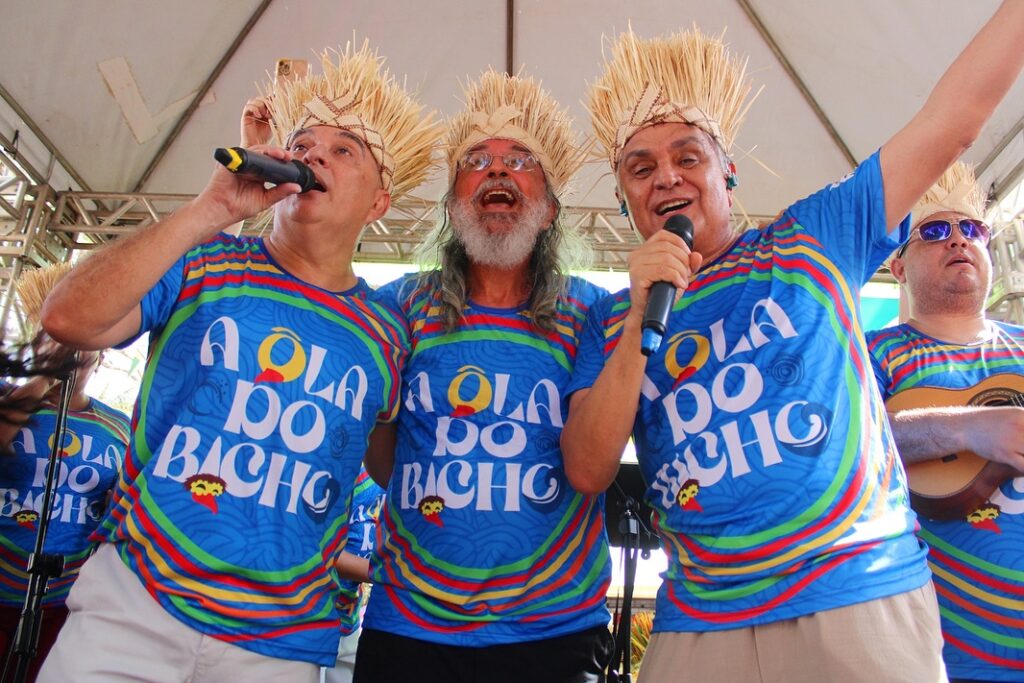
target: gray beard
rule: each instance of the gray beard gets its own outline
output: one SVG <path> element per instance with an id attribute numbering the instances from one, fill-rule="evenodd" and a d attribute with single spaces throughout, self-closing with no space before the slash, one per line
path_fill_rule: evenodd
<path id="1" fill-rule="evenodd" d="M 532 254 L 539 235 L 545 227 L 545 215 L 549 207 L 543 202 L 520 203 L 521 210 L 515 213 L 481 216 L 471 200 L 455 200 L 449 203 L 449 213 L 453 232 L 473 263 L 505 270 L 510 270 L 526 262 Z M 497 226 L 493 231 L 490 226 Z"/>

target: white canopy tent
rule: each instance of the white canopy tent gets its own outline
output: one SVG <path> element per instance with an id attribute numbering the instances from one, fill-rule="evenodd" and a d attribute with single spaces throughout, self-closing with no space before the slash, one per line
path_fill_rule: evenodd
<path id="1" fill-rule="evenodd" d="M 7 318 L 11 283 L 23 266 L 70 258 L 74 252 L 149 223 L 202 189 L 211 171 L 213 148 L 237 144 L 240 109 L 281 57 L 314 60 L 313 51 L 367 38 L 429 106 L 448 116 L 458 110 L 459 79 L 473 78 L 489 66 L 538 76 L 560 101 L 571 108 L 583 133 L 590 129 L 582 105 L 587 81 L 597 76 L 604 37 L 631 27 L 641 35 L 657 35 L 697 24 L 707 32 L 724 31 L 734 50 L 747 55 L 755 87 L 764 86 L 737 141 L 740 205 L 754 219 L 770 217 L 789 203 L 848 173 L 913 116 L 942 72 L 996 8 L 999 0 L 577 0 L 24 0 L 5 0 L 0 14 L 0 316 Z M 1004 231 L 992 244 L 998 277 L 992 303 L 998 314 L 1024 323 L 1024 279 L 1018 255 L 1024 236 L 1018 217 L 1024 208 L 1024 79 L 1017 83 L 965 159 L 976 164 L 996 203 L 990 220 Z M 623 267 L 622 251 L 635 241 L 617 209 L 604 164 L 594 163 L 581 174 L 571 214 L 589 232 L 604 266 Z M 442 184 L 434 181 L 367 231 L 364 259 L 402 262 L 421 237 Z M 649 594 L 658 581 L 651 570 L 640 579 L 639 594 Z M 125 377 L 135 377 L 141 352 L 122 366 Z M 122 376 L 103 398 L 120 393 L 130 406 Z"/>
<path id="2" fill-rule="evenodd" d="M 791 202 L 846 174 L 912 117 L 941 73 L 998 5 L 998 0 L 862 0 L 856 3 L 800 0 L 634 0 L 420 0 L 182 0 L 172 3 L 144 0 L 7 0 L 2 11 L 0 89 L 0 230 L 9 240 L 1 251 L 4 287 L 24 263 L 66 259 L 70 253 L 154 220 L 203 188 L 211 170 L 213 148 L 237 144 L 240 108 L 280 58 L 316 59 L 312 51 L 367 37 L 427 105 L 448 116 L 459 109 L 460 82 L 491 66 L 535 75 L 575 114 L 581 132 L 590 132 L 582 104 L 587 82 L 598 74 L 603 39 L 630 26 L 641 35 L 663 34 L 695 23 L 708 32 L 724 31 L 734 50 L 747 55 L 755 87 L 764 86 L 736 143 L 740 206 L 753 219 L 767 218 Z M 1005 226 L 1024 206 L 1024 79 L 1015 86 L 965 159 L 979 165 L 981 179 L 1004 205 L 995 222 Z M 617 209 L 605 164 L 593 163 L 579 176 L 572 215 L 597 245 L 602 265 L 622 267 L 622 250 L 635 240 Z M 432 215 L 428 207 L 443 189 L 436 180 L 367 231 L 363 259 L 406 261 Z M 1015 270 L 1017 230 L 1007 244 L 1003 267 Z M 1017 299 L 1017 291 L 1007 278 L 1007 301 Z"/>

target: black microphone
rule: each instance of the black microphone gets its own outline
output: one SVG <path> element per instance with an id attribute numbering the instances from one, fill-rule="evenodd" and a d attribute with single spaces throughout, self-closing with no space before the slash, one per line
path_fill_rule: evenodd
<path id="1" fill-rule="evenodd" d="M 653 284 L 650 291 L 642 324 L 642 333 L 641 349 L 644 356 L 649 356 L 659 349 L 666 331 L 667 321 L 675 299 L 676 287 L 670 282 L 661 281 Z M 688 248 L 692 248 L 694 228 L 691 220 L 685 215 L 677 214 L 670 217 L 663 228 L 675 234 L 683 239 Z"/>
<path id="2" fill-rule="evenodd" d="M 215 149 L 214 158 L 231 172 L 255 176 L 275 185 L 293 183 L 300 185 L 302 194 L 311 190 L 326 191 L 317 181 L 311 169 L 305 164 L 297 160 L 286 162 L 239 147 Z"/>

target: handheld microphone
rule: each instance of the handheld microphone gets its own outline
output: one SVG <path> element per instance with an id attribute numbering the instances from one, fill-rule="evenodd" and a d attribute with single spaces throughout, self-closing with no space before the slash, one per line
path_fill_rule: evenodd
<path id="1" fill-rule="evenodd" d="M 275 185 L 293 183 L 300 185 L 302 194 L 311 190 L 326 191 L 319 183 L 310 168 L 298 160 L 287 162 L 281 161 L 266 155 L 250 151 L 240 147 L 215 149 L 214 158 L 231 172 L 255 176 Z"/>
<path id="2" fill-rule="evenodd" d="M 670 282 L 661 281 L 653 284 L 650 291 L 642 324 L 641 352 L 646 356 L 652 355 L 660 346 L 666 331 L 667 321 L 675 299 L 676 287 Z M 684 241 L 688 248 L 692 248 L 694 227 L 691 220 L 685 215 L 678 214 L 670 217 L 663 228 L 681 237 Z"/>

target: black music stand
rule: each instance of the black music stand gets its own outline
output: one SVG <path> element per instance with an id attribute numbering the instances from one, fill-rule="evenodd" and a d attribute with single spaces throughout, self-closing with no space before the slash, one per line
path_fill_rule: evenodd
<path id="1" fill-rule="evenodd" d="M 608 670 L 608 683 L 630 683 L 632 679 L 630 670 L 631 606 L 639 552 L 642 559 L 649 559 L 651 550 L 658 547 L 657 537 L 651 530 L 652 508 L 643 502 L 646 487 L 641 474 L 639 464 L 622 462 L 615 480 L 606 492 L 605 512 L 606 526 L 610 544 L 614 547 L 621 547 L 624 560 L 624 578 L 621 608 L 617 607 L 613 636 L 615 646 L 613 657 Z"/>
<path id="2" fill-rule="evenodd" d="M 639 549 L 649 551 L 659 548 L 658 536 L 651 531 L 653 509 L 643 501 L 647 486 L 642 477 L 638 463 L 621 463 L 615 480 L 605 493 L 605 523 L 610 545 L 614 547 L 624 547 L 624 527 L 622 523 L 624 514 L 627 510 L 627 504 L 630 499 L 635 506 L 633 509 L 640 522 Z M 648 559 L 650 553 L 645 553 L 643 559 Z"/>

